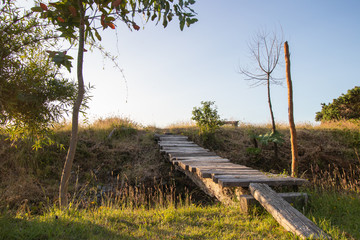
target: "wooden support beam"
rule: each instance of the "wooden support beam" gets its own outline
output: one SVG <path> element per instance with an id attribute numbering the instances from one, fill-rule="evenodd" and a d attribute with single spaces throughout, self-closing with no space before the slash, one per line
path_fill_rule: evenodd
<path id="1" fill-rule="evenodd" d="M 284 193 L 278 193 L 278 195 L 293 206 L 303 207 L 307 205 L 309 197 L 306 193 L 292 192 L 286 192 Z M 256 206 L 261 208 L 261 204 L 251 195 L 245 194 L 243 194 L 238 196 L 238 197 L 240 204 L 241 210 L 245 213 L 249 213 L 251 209 L 255 207 Z"/>
<path id="2" fill-rule="evenodd" d="M 250 178 L 246 179 L 246 178 L 242 179 L 236 178 L 227 179 L 229 178 L 218 179 L 218 183 L 223 187 L 249 187 L 249 184 L 254 183 L 264 183 L 270 186 L 296 186 L 303 185 L 308 183 L 308 181 L 304 179 L 294 178 L 289 177 L 285 177 L 281 178 L 281 177 L 268 178 L 269 177 L 261 179 Z"/>
<path id="3" fill-rule="evenodd" d="M 304 215 L 294 208 L 266 184 L 255 183 L 251 183 L 249 187 L 252 195 L 275 219 L 282 226 L 288 231 L 292 232 L 297 235 L 304 239 L 308 238 L 317 239 L 332 239 L 326 233 L 307 218 Z"/>

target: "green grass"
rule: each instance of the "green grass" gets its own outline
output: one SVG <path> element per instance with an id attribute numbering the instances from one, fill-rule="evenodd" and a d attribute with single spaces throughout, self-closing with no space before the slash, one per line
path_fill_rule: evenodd
<path id="1" fill-rule="evenodd" d="M 348 193 L 344 192 L 342 193 L 334 191 L 314 191 L 308 191 L 311 196 L 310 207 L 308 212 L 306 215 L 309 219 L 313 220 L 317 225 L 326 231 L 336 239 L 343 237 L 346 239 L 360 239 L 360 195 L 356 193 Z"/>
<path id="2" fill-rule="evenodd" d="M 284 231 L 270 216 L 266 215 L 257 217 L 241 214 L 239 208 L 233 207 L 226 207 L 219 205 L 200 207 L 189 206 L 147 209 L 135 209 L 127 208 L 123 209 L 102 207 L 98 208 L 83 210 L 69 210 L 62 213 L 58 210 L 53 210 L 43 215 L 30 217 L 22 216 L 12 217 L 8 215 L 3 215 L 0 219 L 0 239 L 297 239 L 293 235 Z"/>
<path id="3" fill-rule="evenodd" d="M 4 213 L 0 214 L 0 239 L 298 239 L 298 237 L 284 230 L 269 214 L 264 211 L 255 210 L 249 214 L 243 214 L 238 206 L 226 206 L 219 204 L 215 204 L 204 206 L 196 206 L 190 203 L 189 199 L 177 204 L 170 202 L 160 205 L 159 203 L 150 208 L 143 205 L 136 207 L 130 204 L 122 204 L 111 202 L 104 202 L 104 206 L 99 207 L 91 205 L 84 209 L 80 209 L 73 205 L 68 209 L 61 211 L 55 207 L 51 207 L 41 215 L 34 215 L 25 207 L 16 214 Z M 307 190 L 311 195 L 310 206 L 306 209 L 300 210 L 334 239 L 360 239 L 360 200 L 359 195 L 335 192 Z"/>

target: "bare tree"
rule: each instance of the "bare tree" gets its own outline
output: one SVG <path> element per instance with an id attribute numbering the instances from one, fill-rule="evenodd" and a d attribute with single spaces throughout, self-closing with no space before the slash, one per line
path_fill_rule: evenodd
<path id="1" fill-rule="evenodd" d="M 275 32 L 270 33 L 264 30 L 258 32 L 254 37 L 249 45 L 250 53 L 252 58 L 256 64 L 256 66 L 253 70 L 249 70 L 243 67 L 239 67 L 239 72 L 246 77 L 245 80 L 253 81 L 252 82 L 251 86 L 256 87 L 262 85 L 267 85 L 267 95 L 272 125 L 272 134 L 276 133 L 276 127 L 274 115 L 272 107 L 271 98 L 271 93 L 270 88 L 271 84 L 281 85 L 281 78 L 275 78 L 273 75 L 275 68 L 278 66 L 282 47 L 282 40 L 280 40 Z M 278 143 L 274 142 L 275 157 L 277 158 L 278 154 L 277 148 L 277 144 Z"/>

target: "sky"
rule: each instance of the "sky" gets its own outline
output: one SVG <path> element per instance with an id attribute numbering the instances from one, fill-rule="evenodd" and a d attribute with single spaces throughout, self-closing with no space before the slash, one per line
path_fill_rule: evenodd
<path id="1" fill-rule="evenodd" d="M 101 33 L 103 39 L 100 44 L 113 55 L 118 56 L 117 61 L 123 71 L 126 81 L 111 61 L 103 58 L 99 52 L 88 51 L 85 56 L 84 71 L 85 82 L 94 86 L 88 112 L 90 120 L 115 116 L 126 117 L 145 126 L 165 127 L 172 124 L 190 122 L 194 107 L 199 107 L 201 101 L 214 101 L 221 118 L 255 124 L 270 123 L 266 86 L 252 87 L 239 72 L 239 66 L 253 67 L 255 63 L 250 58 L 249 44 L 254 35 L 261 30 L 282 32 L 283 39 L 289 43 L 291 58 L 291 72 L 293 84 L 295 122 L 300 123 L 314 123 L 315 113 L 321 110 L 321 103 L 328 103 L 355 86 L 359 86 L 360 52 L 360 0 L 291 0 L 226 0 L 222 1 L 208 0 L 204 1 L 198 0 L 194 6 L 199 21 L 190 27 L 180 31 L 178 22 L 175 18 L 166 29 L 152 22 L 142 23 L 140 31 L 131 31 L 121 22 L 116 23 L 116 30 L 107 29 Z M 282 86 L 271 85 L 272 102 L 275 118 L 278 123 L 286 123 L 288 119 L 287 91 L 285 78 Z M 282 62 L 277 69 L 278 77 L 285 77 L 285 67 L 282 50 Z M 75 80 L 75 68 L 71 76 Z"/>

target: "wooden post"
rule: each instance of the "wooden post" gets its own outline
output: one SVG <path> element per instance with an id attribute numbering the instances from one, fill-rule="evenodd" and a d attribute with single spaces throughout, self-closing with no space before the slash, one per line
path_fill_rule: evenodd
<path id="1" fill-rule="evenodd" d="M 297 141 L 296 130 L 294 121 L 293 110 L 293 94 L 291 77 L 290 68 L 290 58 L 289 47 L 287 41 L 284 44 L 285 57 L 286 67 L 286 75 L 288 91 L 288 107 L 289 121 L 291 140 L 292 159 L 291 176 L 293 177 L 297 177 L 298 173 L 298 156 Z"/>

